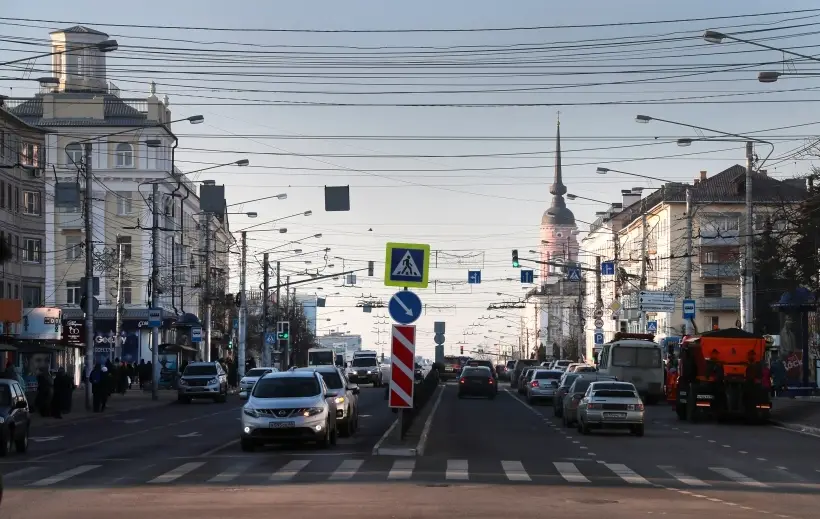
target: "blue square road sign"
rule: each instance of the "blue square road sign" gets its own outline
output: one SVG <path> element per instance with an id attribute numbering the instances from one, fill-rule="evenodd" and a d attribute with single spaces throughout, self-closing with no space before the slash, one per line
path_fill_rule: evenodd
<path id="1" fill-rule="evenodd" d="M 468 271 L 468 283 L 471 284 L 480 284 L 481 282 L 481 271 L 479 270 L 477 271 Z"/>
<path id="2" fill-rule="evenodd" d="M 386 243 L 386 250 L 384 285 L 389 286 L 424 288 L 428 287 L 430 246 L 426 244 L 392 243 Z"/>
<path id="3" fill-rule="evenodd" d="M 520 273 L 521 283 L 533 283 L 534 281 L 534 271 L 532 270 L 521 270 Z"/>

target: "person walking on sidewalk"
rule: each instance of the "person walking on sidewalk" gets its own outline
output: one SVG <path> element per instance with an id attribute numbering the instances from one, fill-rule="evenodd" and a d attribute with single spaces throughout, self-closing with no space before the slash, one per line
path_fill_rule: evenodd
<path id="1" fill-rule="evenodd" d="M 104 411 L 107 405 L 107 402 L 112 392 L 112 383 L 113 379 L 108 367 L 104 366 L 101 369 L 101 376 L 100 387 L 101 393 L 100 410 Z"/>
<path id="2" fill-rule="evenodd" d="M 37 409 L 42 417 L 48 417 L 51 411 L 53 395 L 53 380 L 47 368 L 43 367 L 37 377 L 37 383 L 38 383 L 35 401 Z"/>
<path id="3" fill-rule="evenodd" d="M 60 367 L 54 379 L 54 388 L 51 408 L 53 418 L 62 419 L 63 412 L 67 411 L 70 405 L 73 389 L 73 383 L 67 375 L 64 368 Z"/>
<path id="4" fill-rule="evenodd" d="M 105 389 L 104 388 L 102 382 L 103 368 L 98 364 L 95 365 L 89 376 L 89 381 L 92 385 L 93 405 L 93 412 L 97 413 L 101 411 L 102 401 L 102 396 Z"/>

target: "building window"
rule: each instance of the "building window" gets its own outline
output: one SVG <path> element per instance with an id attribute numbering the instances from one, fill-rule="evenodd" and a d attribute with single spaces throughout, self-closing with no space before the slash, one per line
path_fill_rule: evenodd
<path id="1" fill-rule="evenodd" d="M 38 286 L 23 286 L 22 292 L 23 298 L 23 303 L 24 307 L 29 308 L 34 308 L 38 307 L 42 305 L 42 289 Z"/>
<path id="2" fill-rule="evenodd" d="M 713 251 L 703 252 L 703 259 L 702 263 L 707 264 L 714 264 L 718 263 L 718 256 L 717 252 Z"/>
<path id="3" fill-rule="evenodd" d="M 73 305 L 80 305 L 81 301 L 81 281 L 70 281 L 66 283 L 66 304 Z"/>
<path id="4" fill-rule="evenodd" d="M 84 156 L 84 151 L 82 145 L 78 143 L 74 142 L 67 145 L 65 150 L 67 157 L 67 161 L 66 165 L 71 166 L 78 166 L 82 164 Z"/>
<path id="5" fill-rule="evenodd" d="M 23 165 L 37 167 L 39 164 L 39 146 L 36 144 L 23 142 L 21 144 L 20 159 L 20 163 Z"/>
<path id="6" fill-rule="evenodd" d="M 11 235 L 9 238 L 9 245 L 12 250 L 17 252 L 13 252 L 14 256 L 19 259 L 22 257 L 20 251 L 21 251 L 20 242 L 20 236 L 15 234 L 14 239 L 14 245 L 12 249 L 11 244 L 12 244 Z"/>
<path id="7" fill-rule="evenodd" d="M 11 211 L 13 208 L 13 196 L 12 198 L 13 191 L 13 187 L 11 183 L 7 184 L 7 203 L 6 207 Z"/>
<path id="8" fill-rule="evenodd" d="M 20 191 L 19 187 L 15 187 L 15 193 L 14 191 L 15 196 L 14 203 L 14 211 L 19 213 L 20 209 Z"/>
<path id="9" fill-rule="evenodd" d="M 4 182 L 0 180 L 0 209 L 4 209 L 6 206 L 6 199 L 5 182 Z"/>
<path id="10" fill-rule="evenodd" d="M 78 235 L 67 235 L 66 238 L 66 261 L 72 262 L 78 259 L 82 258 L 82 237 Z"/>
<path id="11" fill-rule="evenodd" d="M 14 285 L 14 299 L 20 299 L 19 289 L 19 285 Z"/>
<path id="12" fill-rule="evenodd" d="M 117 241 L 118 247 L 121 243 L 122 247 L 122 256 L 124 260 L 130 260 L 132 256 L 132 240 L 130 236 L 118 236 Z"/>
<path id="13" fill-rule="evenodd" d="M 41 200 L 40 193 L 35 191 L 23 191 L 23 210 L 25 214 L 36 216 L 41 216 Z"/>
<path id="14" fill-rule="evenodd" d="M 40 263 L 41 255 L 41 240 L 37 239 L 25 238 L 23 245 L 23 262 L 30 263 Z"/>
<path id="15" fill-rule="evenodd" d="M 122 283 L 121 292 L 120 296 L 122 304 L 132 304 L 132 282 L 129 280 L 123 280 Z"/>
<path id="16" fill-rule="evenodd" d="M 704 284 L 704 297 L 711 298 L 717 298 L 722 297 L 722 284 Z"/>
<path id="17" fill-rule="evenodd" d="M 117 214 L 121 216 L 128 215 L 132 214 L 132 199 L 131 192 L 118 192 L 114 194 L 117 196 Z"/>
<path id="18" fill-rule="evenodd" d="M 118 143 L 115 149 L 116 165 L 117 168 L 130 168 L 134 166 L 134 158 L 133 147 L 128 143 Z"/>
<path id="19" fill-rule="evenodd" d="M 719 329 L 719 316 L 711 316 L 710 319 L 710 328 L 714 330 Z"/>

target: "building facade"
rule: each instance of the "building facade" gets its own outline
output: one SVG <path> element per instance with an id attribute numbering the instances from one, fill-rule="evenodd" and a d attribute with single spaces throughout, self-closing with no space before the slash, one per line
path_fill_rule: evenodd
<path id="1" fill-rule="evenodd" d="M 8 100 L 9 110 L 30 125 L 49 130 L 44 146 L 44 162 L 56 179 L 45 184 L 45 240 L 58 254 L 45 255 L 45 304 L 62 307 L 65 320 L 82 320 L 83 312 L 79 305 L 84 292 L 85 238 L 82 205 L 54 203 L 59 186 L 77 184 L 88 164 L 93 174 L 92 211 L 95 275 L 99 280 L 99 290 L 94 292 L 101 308 L 95 315 L 95 349 L 100 360 L 117 356 L 136 361 L 150 356 L 147 316 L 152 289 L 158 289 L 164 314 L 162 341 L 176 341 L 174 322 L 201 319 L 202 280 L 209 274 L 204 271 L 204 233 L 201 219 L 197 186 L 175 167 L 173 150 L 178 140 L 171 130 L 172 117 L 167 96 L 160 101 L 153 83 L 146 98 L 123 98 L 115 85 L 107 80 L 105 53 L 96 46 L 109 39 L 107 34 L 80 25 L 52 33 L 52 77 L 40 79 L 40 92 L 32 98 Z M 227 280 L 228 248 L 232 243 L 226 218 L 213 226 L 212 266 L 217 265 Z M 152 186 L 159 185 L 160 227 L 159 255 L 160 287 L 151 287 L 152 247 Z M 86 164 L 85 145 L 91 143 L 90 163 Z M 120 304 L 120 327 L 115 321 L 118 300 Z M 120 328 L 120 341 L 114 340 L 115 330 Z"/>

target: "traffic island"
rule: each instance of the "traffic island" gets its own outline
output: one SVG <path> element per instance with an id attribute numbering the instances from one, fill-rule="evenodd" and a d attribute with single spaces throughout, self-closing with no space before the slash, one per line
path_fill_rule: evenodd
<path id="1" fill-rule="evenodd" d="M 406 426 L 404 434 L 400 438 L 399 429 L 402 425 L 400 419 L 396 419 L 373 448 L 372 455 L 388 456 L 411 457 L 423 455 L 432 422 L 446 388 L 445 384 L 440 384 L 436 382 L 436 386 L 422 407 L 416 411 L 410 423 Z"/>

